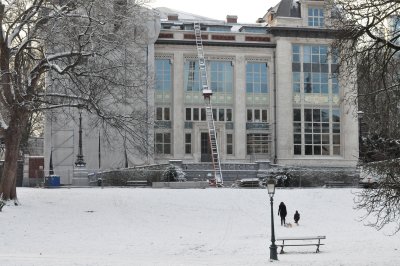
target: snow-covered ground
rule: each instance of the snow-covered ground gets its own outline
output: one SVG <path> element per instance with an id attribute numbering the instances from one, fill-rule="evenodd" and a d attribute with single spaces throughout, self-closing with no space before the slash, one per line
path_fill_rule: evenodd
<path id="1" fill-rule="evenodd" d="M 363 225 L 358 219 L 362 213 L 353 209 L 354 189 L 277 189 L 274 199 L 276 237 L 327 235 L 320 253 L 314 253 L 316 247 L 286 247 L 286 254 L 278 254 L 279 261 L 269 262 L 270 228 L 270 206 L 267 191 L 263 189 L 210 189 L 186 190 L 131 188 L 66 188 L 54 189 L 20 188 L 18 192 L 21 206 L 6 205 L 0 213 L 0 265 L 5 266 L 106 265 L 172 265 L 200 265 L 253 266 L 274 264 L 279 265 L 349 265 L 353 266 L 400 265 L 400 234 L 389 236 L 390 231 L 379 231 Z M 301 213 L 300 225 L 289 228 L 280 226 L 277 207 L 282 200 L 288 208 L 288 220 L 293 223 L 293 215 L 296 209 Z"/>

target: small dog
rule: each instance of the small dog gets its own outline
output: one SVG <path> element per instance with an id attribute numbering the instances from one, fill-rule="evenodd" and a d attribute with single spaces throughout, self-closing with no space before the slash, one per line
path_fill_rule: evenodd
<path id="1" fill-rule="evenodd" d="M 291 223 L 287 223 L 283 226 L 290 228 L 292 227 L 292 224 Z"/>

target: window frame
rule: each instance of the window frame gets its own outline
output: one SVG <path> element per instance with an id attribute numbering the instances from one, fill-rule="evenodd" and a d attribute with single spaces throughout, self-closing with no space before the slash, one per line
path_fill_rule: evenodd
<path id="1" fill-rule="evenodd" d="M 172 153 L 172 136 L 171 132 L 155 132 L 154 141 L 154 150 L 155 154 L 160 155 L 171 155 Z"/>
<path id="2" fill-rule="evenodd" d="M 307 16 L 308 21 L 307 25 L 311 27 L 321 27 L 325 26 L 325 11 L 323 7 L 315 6 L 309 6 L 308 9 L 308 18 Z"/>
<path id="3" fill-rule="evenodd" d="M 248 61 L 245 66 L 246 70 L 246 93 L 252 94 L 259 93 L 269 93 L 268 80 L 268 63 L 266 62 L 258 62 Z"/>
<path id="4" fill-rule="evenodd" d="M 171 61 L 170 59 L 156 58 L 155 61 L 155 90 L 158 91 L 162 92 L 171 91 L 172 89 L 172 66 Z"/>

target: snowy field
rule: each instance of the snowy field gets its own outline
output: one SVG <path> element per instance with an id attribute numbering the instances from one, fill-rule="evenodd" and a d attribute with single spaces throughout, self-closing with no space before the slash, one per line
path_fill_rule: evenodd
<path id="1" fill-rule="evenodd" d="M 364 226 L 358 219 L 362 213 L 353 210 L 354 189 L 278 189 L 274 201 L 276 237 L 327 235 L 320 253 L 314 253 L 316 247 L 287 247 L 284 254 L 278 254 L 279 261 L 269 262 L 270 228 L 270 206 L 266 189 L 212 189 L 186 190 L 131 188 L 96 188 L 54 189 L 20 188 L 18 192 L 21 206 L 6 205 L 0 213 L 0 266 L 28 266 L 88 265 L 92 266 L 145 265 L 191 265 L 235 266 L 282 265 L 322 265 L 327 266 L 338 265 L 361 266 L 376 265 L 395 266 L 400 265 L 400 233 L 394 236 L 387 235 L 391 231 L 380 231 Z M 288 208 L 288 220 L 293 223 L 293 215 L 296 209 L 301 213 L 300 225 L 289 228 L 280 226 L 277 207 L 282 200 Z"/>

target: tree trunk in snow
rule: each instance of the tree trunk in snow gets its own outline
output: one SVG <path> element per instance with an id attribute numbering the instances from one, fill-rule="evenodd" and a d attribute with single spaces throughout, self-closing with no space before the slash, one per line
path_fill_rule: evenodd
<path id="1" fill-rule="evenodd" d="M 0 193 L 4 200 L 17 199 L 16 185 L 17 173 L 17 163 L 19 156 L 19 148 L 22 135 L 23 131 L 27 124 L 28 118 L 27 114 L 22 113 L 14 115 L 10 122 L 9 126 L 5 132 L 5 162 L 1 180 L 0 185 Z"/>

